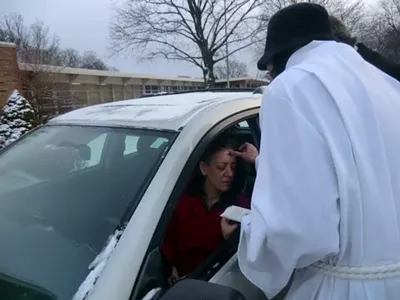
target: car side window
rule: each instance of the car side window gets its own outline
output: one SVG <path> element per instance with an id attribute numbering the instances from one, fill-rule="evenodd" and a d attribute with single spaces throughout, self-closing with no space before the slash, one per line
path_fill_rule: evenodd
<path id="1" fill-rule="evenodd" d="M 160 220 L 157 230 L 153 239 L 149 254 L 146 259 L 155 261 L 146 261 L 143 266 L 150 266 L 142 270 L 134 295 L 142 297 L 149 291 L 149 287 L 154 288 L 158 285 L 155 278 L 159 278 L 161 273 L 164 282 L 159 282 L 159 286 L 164 286 L 180 277 L 178 273 L 177 278 L 171 278 L 173 267 L 180 268 L 185 275 L 204 280 L 209 280 L 236 252 L 238 239 L 237 235 L 232 236 L 235 240 L 230 240 L 229 244 L 225 245 L 223 237 L 219 240 L 221 232 L 210 232 L 208 230 L 206 235 L 202 234 L 204 230 L 204 223 L 193 221 L 193 214 L 201 213 L 208 214 L 206 209 L 200 210 L 204 205 L 201 199 L 193 207 L 189 203 L 195 201 L 191 198 L 187 201 L 183 200 L 187 197 L 186 191 L 198 168 L 198 163 L 202 153 L 196 157 L 192 156 L 186 164 L 194 167 L 190 173 L 182 173 L 176 184 L 175 189 L 180 186 L 180 194 L 172 194 L 166 207 L 166 211 Z M 230 126 L 224 133 L 229 133 L 230 138 L 234 140 L 239 144 L 246 142 L 256 143 L 252 130 L 252 123 L 249 119 L 233 122 Z M 180 205 L 180 209 L 190 209 L 177 218 L 181 221 L 190 221 L 190 227 L 183 224 L 174 224 L 177 215 L 176 206 L 182 201 L 187 202 L 185 205 Z M 224 207 L 221 202 L 221 207 L 215 206 L 219 210 L 215 214 L 215 227 L 217 231 L 220 231 L 220 219 L 217 217 L 224 211 Z M 191 233 L 186 236 L 193 236 L 185 247 L 186 238 L 178 235 L 183 232 L 187 232 L 191 229 Z M 162 139 L 158 139 L 149 147 L 156 147 L 164 142 Z M 209 256 L 200 254 L 207 247 L 215 250 L 207 250 L 211 253 Z M 172 257 L 180 257 L 179 261 L 169 261 L 168 254 Z M 154 265 L 160 265 L 159 274 L 155 274 Z M 238 196 L 244 191 L 244 187 L 239 184 Z M 163 257 L 163 264 L 157 264 L 160 256 Z M 191 249 L 192 253 L 180 253 L 186 249 Z M 180 231 L 175 231 L 170 229 L 179 227 Z M 178 250 L 172 248 L 179 244 Z M 207 236 L 212 238 L 208 241 Z M 168 242 L 174 240 L 173 244 Z M 255 116 L 250 119 L 254 120 Z"/>
<path id="2" fill-rule="evenodd" d="M 218 251 L 219 247 L 224 241 L 221 237 L 221 225 L 219 217 L 228 206 L 235 205 L 249 208 L 253 174 L 250 167 L 232 157 L 224 151 L 220 152 L 221 147 L 235 147 L 247 142 L 254 144 L 255 140 L 250 125 L 253 120 L 246 119 L 233 124 L 226 130 L 215 138 L 207 145 L 205 150 L 210 156 L 206 167 L 200 171 L 198 160 L 194 171 L 186 176 L 183 180 L 190 178 L 190 182 L 185 185 L 187 189 L 183 192 L 175 210 L 174 217 L 169 221 L 161 248 L 162 252 L 177 271 L 179 276 L 202 273 L 202 264 L 206 262 L 208 258 Z M 209 181 L 207 185 L 223 196 L 216 204 L 204 209 L 206 203 L 201 195 L 201 191 L 205 180 Z M 223 175 L 224 180 L 229 183 L 227 187 L 220 186 L 220 182 L 216 178 Z M 208 232 L 206 237 L 199 233 L 200 227 Z M 230 204 L 226 204 L 225 195 L 229 195 Z M 191 247 L 188 251 L 185 243 L 190 243 Z M 250 176 L 251 185 L 247 186 L 247 181 Z M 231 163 L 236 166 L 229 170 Z M 191 218 L 185 218 L 186 214 L 190 214 Z M 208 270 L 208 266 L 204 266 L 204 270 Z M 213 263 L 212 268 L 218 269 Z M 226 166 L 229 171 L 223 171 Z"/>
<path id="3" fill-rule="evenodd" d="M 245 120 L 246 121 L 242 121 L 236 124 L 236 127 L 246 129 L 250 128 L 249 127 L 249 125 L 247 121 Z"/>
<path id="4" fill-rule="evenodd" d="M 127 135 L 125 138 L 125 147 L 124 154 L 122 155 L 126 156 L 137 152 L 137 146 L 139 138 L 138 136 L 131 136 Z M 164 138 L 157 138 L 149 147 L 154 149 L 158 149 L 159 148 L 163 145 L 168 142 L 168 140 Z"/>
<path id="5" fill-rule="evenodd" d="M 137 145 L 139 137 L 137 136 L 133 136 L 127 135 L 125 138 L 125 145 L 124 156 L 137 152 Z"/>
<path id="6" fill-rule="evenodd" d="M 159 148 L 165 143 L 169 141 L 168 140 L 164 138 L 159 138 L 153 142 L 150 146 L 150 148 L 158 149 Z"/>
<path id="7" fill-rule="evenodd" d="M 90 159 L 86 161 L 85 167 L 91 167 L 99 164 L 101 160 L 102 155 L 106 140 L 108 134 L 104 133 L 103 133 L 88 143 L 87 142 L 87 146 L 89 146 L 90 150 Z"/>

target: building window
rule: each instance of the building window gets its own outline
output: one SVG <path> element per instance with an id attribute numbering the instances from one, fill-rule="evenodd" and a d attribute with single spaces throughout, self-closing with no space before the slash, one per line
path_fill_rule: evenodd
<path id="1" fill-rule="evenodd" d="M 178 92 L 178 86 L 172 86 L 172 91 L 174 92 Z"/>
<path id="2" fill-rule="evenodd" d="M 160 87 L 155 85 L 151 86 L 147 85 L 145 87 L 145 94 L 149 94 L 158 93 L 160 92 Z"/>

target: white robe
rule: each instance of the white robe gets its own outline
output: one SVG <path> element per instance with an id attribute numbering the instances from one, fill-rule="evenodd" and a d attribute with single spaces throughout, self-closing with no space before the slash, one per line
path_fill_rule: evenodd
<path id="1" fill-rule="evenodd" d="M 380 266 L 400 261 L 400 84 L 363 60 L 352 47 L 339 43 L 315 41 L 295 52 L 288 61 L 286 71 L 276 78 L 266 89 L 260 114 L 261 139 L 260 154 L 256 162 L 257 174 L 251 205 L 252 213 L 242 219 L 242 229 L 238 255 L 240 268 L 247 278 L 264 291 L 269 298 L 277 294 L 287 283 L 296 268 L 295 275 L 287 299 L 295 300 L 326 299 L 339 300 L 400 300 L 400 276 L 382 279 L 344 279 L 314 271 L 308 266 L 320 260 L 339 266 L 364 267 Z"/>

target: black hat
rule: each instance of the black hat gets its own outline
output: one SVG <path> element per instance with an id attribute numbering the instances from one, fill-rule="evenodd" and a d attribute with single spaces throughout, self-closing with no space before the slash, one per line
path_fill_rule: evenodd
<path id="1" fill-rule="evenodd" d="M 294 48 L 304 46 L 314 40 L 336 40 L 333 37 L 328 13 L 325 8 L 319 5 L 310 3 L 300 3 L 291 5 L 280 10 L 272 16 L 269 22 L 265 50 L 264 54 L 258 62 L 258 69 L 263 71 L 267 70 L 267 65 L 276 55 L 293 49 Z"/>

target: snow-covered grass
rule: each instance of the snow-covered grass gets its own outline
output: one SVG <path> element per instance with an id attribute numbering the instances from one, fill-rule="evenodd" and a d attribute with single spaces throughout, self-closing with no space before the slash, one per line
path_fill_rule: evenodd
<path id="1" fill-rule="evenodd" d="M 6 104 L 0 113 L 0 149 L 4 147 L 18 139 L 25 134 L 34 127 L 34 111 L 32 107 L 28 101 L 23 97 L 20 94 L 17 90 L 13 90 L 15 91 L 10 95 Z"/>

